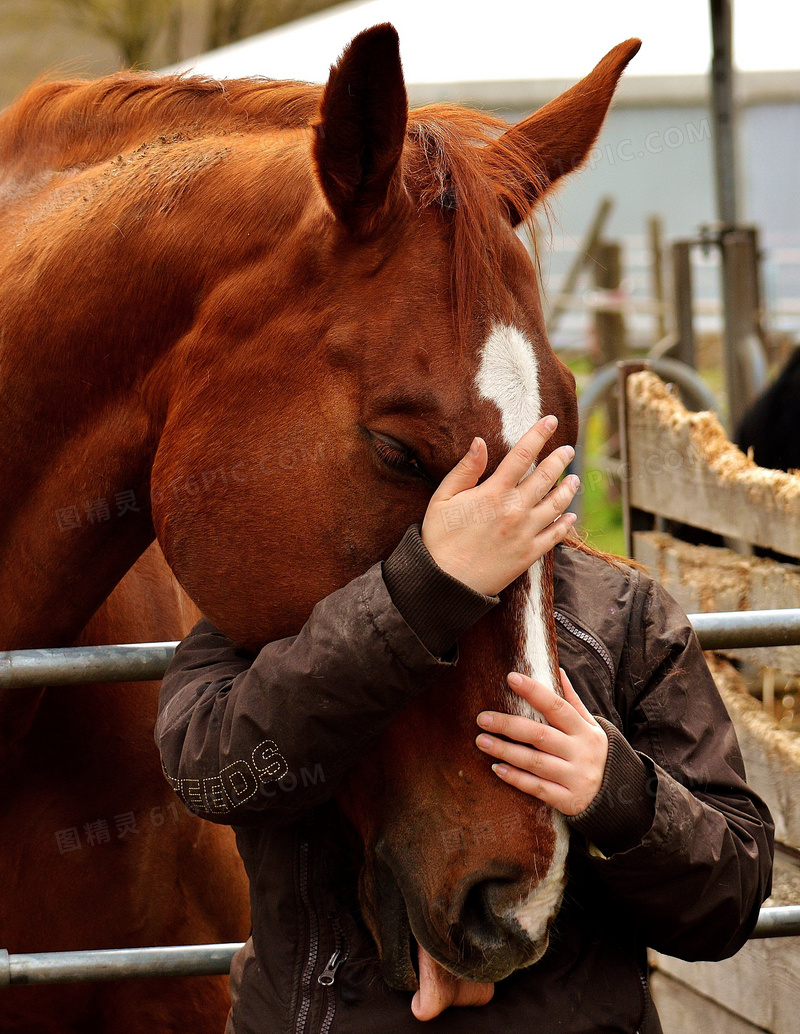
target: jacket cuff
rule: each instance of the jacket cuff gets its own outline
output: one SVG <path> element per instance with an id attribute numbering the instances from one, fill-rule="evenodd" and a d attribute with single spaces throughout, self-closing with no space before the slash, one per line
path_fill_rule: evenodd
<path id="1" fill-rule="evenodd" d="M 393 603 L 404 619 L 432 655 L 442 657 L 454 647 L 460 635 L 499 602 L 499 597 L 482 595 L 438 567 L 422 541 L 419 524 L 408 529 L 400 543 L 383 565 L 383 577 Z"/>
<path id="2" fill-rule="evenodd" d="M 651 827 L 655 816 L 655 796 L 650 785 L 650 774 L 644 761 L 615 726 L 602 717 L 594 716 L 609 738 L 609 750 L 602 785 L 596 797 L 584 811 L 567 819 L 570 826 L 580 833 L 606 856 L 629 850 L 639 844 Z"/>

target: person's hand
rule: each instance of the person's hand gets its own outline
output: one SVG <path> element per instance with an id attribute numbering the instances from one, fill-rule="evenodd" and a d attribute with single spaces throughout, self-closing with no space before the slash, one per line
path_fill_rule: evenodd
<path id="1" fill-rule="evenodd" d="M 483 484 L 477 484 L 488 464 L 487 444 L 479 437 L 474 440 L 469 451 L 441 483 L 430 501 L 422 526 L 422 539 L 430 554 L 441 569 L 484 595 L 496 595 L 563 539 L 576 519 L 574 514 L 564 512 L 577 492 L 580 480 L 573 474 L 556 484 L 575 453 L 571 446 L 563 446 L 552 453 L 529 474 L 531 466 L 557 426 L 556 417 L 548 416 L 537 422 L 506 455 L 492 475 Z"/>
<path id="2" fill-rule="evenodd" d="M 476 723 L 486 731 L 477 737 L 476 743 L 481 750 L 500 760 L 491 767 L 503 781 L 543 801 L 567 816 L 577 815 L 590 805 L 601 788 L 608 754 L 607 734 L 580 701 L 562 668 L 561 680 L 564 696 L 560 697 L 541 683 L 519 673 L 512 673 L 507 677 L 511 689 L 542 714 L 549 725 L 524 717 L 489 711 L 479 713 Z"/>
<path id="3" fill-rule="evenodd" d="M 434 1018 L 451 1006 L 480 1006 L 488 1003 L 494 995 L 494 985 L 489 983 L 479 983 L 463 981 L 449 973 L 432 958 L 421 945 L 418 945 L 419 975 L 419 988 L 412 1000 L 412 1011 L 417 1020 L 426 1021 Z"/>

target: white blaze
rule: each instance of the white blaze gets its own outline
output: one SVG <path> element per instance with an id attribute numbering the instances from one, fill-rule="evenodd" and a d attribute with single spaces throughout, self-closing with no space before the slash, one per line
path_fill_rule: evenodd
<path id="1" fill-rule="evenodd" d="M 538 365 L 532 344 L 519 329 L 495 322 L 484 345 L 475 384 L 481 397 L 494 403 L 500 410 L 503 438 L 510 449 L 542 415 Z M 568 831 L 564 817 L 554 810 L 553 817 L 556 844 L 550 869 L 527 900 L 520 903 L 513 913 L 515 919 L 535 942 L 543 935 L 549 918 L 560 900 L 568 845 Z M 524 615 L 524 654 L 533 675 L 554 690 L 553 668 L 548 649 L 549 639 L 544 620 L 541 592 L 542 564 L 540 560 L 529 569 L 530 587 Z M 508 703 L 510 712 L 541 720 L 541 716 L 517 695 L 508 691 Z"/>

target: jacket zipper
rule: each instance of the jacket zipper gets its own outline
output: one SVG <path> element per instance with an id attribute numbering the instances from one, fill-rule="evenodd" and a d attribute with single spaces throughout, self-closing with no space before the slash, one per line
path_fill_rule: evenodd
<path id="1" fill-rule="evenodd" d="M 346 961 L 347 951 L 341 926 L 335 917 L 331 917 L 335 933 L 335 949 L 323 971 L 317 979 L 319 984 L 326 988 L 326 1011 L 320 1034 L 328 1034 L 335 1016 L 336 1004 L 335 992 L 333 987 L 339 967 Z"/>
<path id="2" fill-rule="evenodd" d="M 650 1009 L 650 996 L 648 982 L 646 977 L 642 970 L 641 966 L 637 964 L 637 971 L 642 987 L 644 1002 L 644 1008 L 639 1029 L 636 1034 L 640 1034 L 645 1029 Z"/>
<path id="3" fill-rule="evenodd" d="M 306 1022 L 311 1005 L 311 983 L 314 970 L 316 966 L 319 946 L 319 924 L 318 917 L 311 903 L 309 891 L 309 854 L 310 846 L 309 839 L 301 841 L 300 850 L 300 887 L 301 899 L 308 916 L 309 926 L 309 948 L 301 979 L 300 1002 L 295 1028 L 295 1034 L 304 1034 Z"/>
<path id="4" fill-rule="evenodd" d="M 616 677 L 616 673 L 613 661 L 609 653 L 601 642 L 589 633 L 575 624 L 559 611 L 555 609 L 554 616 L 556 621 L 560 624 L 576 638 L 584 642 L 595 651 L 608 669 L 613 684 Z"/>

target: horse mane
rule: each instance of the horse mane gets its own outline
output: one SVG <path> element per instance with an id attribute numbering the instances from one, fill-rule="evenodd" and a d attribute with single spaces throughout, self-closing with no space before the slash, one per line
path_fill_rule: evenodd
<path id="1" fill-rule="evenodd" d="M 211 136 L 235 132 L 246 133 L 307 126 L 316 111 L 323 89 L 306 83 L 253 79 L 225 82 L 203 77 L 175 75 L 157 76 L 148 73 L 122 72 L 95 80 L 75 80 L 59 82 L 37 82 L 0 115 L 0 164 L 18 164 L 27 156 L 33 156 L 52 169 L 64 170 L 94 164 L 160 135 L 179 133 L 185 138 Z"/>
<path id="2" fill-rule="evenodd" d="M 310 131 L 325 87 L 306 83 L 255 78 L 225 81 L 190 75 L 158 75 L 125 71 L 99 79 L 36 83 L 0 115 L 0 167 L 23 176 L 83 169 L 115 159 L 146 143 L 168 144 L 231 135 L 293 130 Z M 503 217 L 497 184 L 480 152 L 509 127 L 503 120 L 483 112 L 440 103 L 410 111 L 402 170 L 405 187 L 420 207 L 438 212 L 450 238 L 455 329 L 463 342 L 473 318 L 498 314 L 502 293 L 501 260 L 492 223 Z M 521 196 L 520 211 L 529 203 Z"/>

